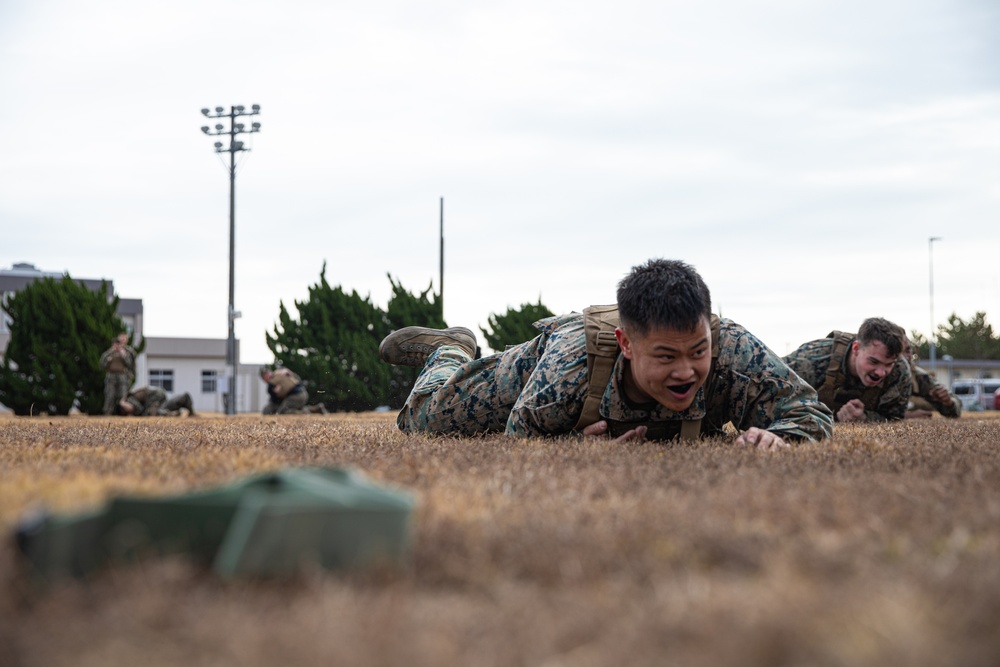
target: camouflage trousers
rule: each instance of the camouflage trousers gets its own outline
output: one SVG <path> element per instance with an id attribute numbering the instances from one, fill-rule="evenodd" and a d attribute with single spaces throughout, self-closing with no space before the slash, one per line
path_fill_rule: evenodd
<path id="1" fill-rule="evenodd" d="M 111 415 L 115 413 L 118 402 L 127 396 L 132 383 L 132 377 L 127 373 L 106 373 L 104 388 L 104 403 L 102 411 L 104 415 Z"/>
<path id="2" fill-rule="evenodd" d="M 285 397 L 278 403 L 273 400 L 269 400 L 262 410 L 262 414 L 268 415 L 273 414 L 289 414 L 302 413 L 306 411 L 305 407 L 308 401 L 309 395 L 307 390 L 303 389 Z"/>
<path id="3" fill-rule="evenodd" d="M 188 392 L 184 392 L 166 401 L 162 406 L 157 408 L 157 414 L 163 416 L 167 415 L 172 416 L 178 414 L 182 408 L 187 409 L 190 416 L 194 416 L 195 412 L 192 398 Z"/>
<path id="4" fill-rule="evenodd" d="M 495 432 L 504 433 L 511 411 L 538 360 L 544 337 L 540 336 L 532 340 L 509 348 L 503 352 L 474 360 L 460 348 L 455 346 L 441 346 L 430 355 L 397 419 L 398 428 L 405 432 L 419 432 L 468 436 Z"/>

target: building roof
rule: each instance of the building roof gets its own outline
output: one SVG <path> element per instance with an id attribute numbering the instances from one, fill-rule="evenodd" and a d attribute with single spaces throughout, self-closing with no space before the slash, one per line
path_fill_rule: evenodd
<path id="1" fill-rule="evenodd" d="M 146 356 L 153 357 L 206 358 L 226 358 L 227 339 L 189 338 L 144 337 L 146 345 L 145 350 Z M 239 341 L 236 340 L 237 350 L 239 349 Z"/>
<path id="2" fill-rule="evenodd" d="M 0 293 L 16 292 L 38 279 L 49 278 L 58 279 L 69 273 L 45 272 L 38 269 L 32 264 L 23 262 L 13 264 L 12 268 L 0 270 Z M 114 294 L 113 280 L 103 279 L 74 279 L 79 283 L 92 290 L 98 290 L 103 282 L 107 284 L 109 294 Z"/>

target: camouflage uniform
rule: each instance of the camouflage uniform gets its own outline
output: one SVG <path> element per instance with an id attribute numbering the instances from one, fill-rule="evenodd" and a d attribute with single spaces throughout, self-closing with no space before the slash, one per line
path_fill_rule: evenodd
<path id="1" fill-rule="evenodd" d="M 588 386 L 587 361 L 583 315 L 576 313 L 543 319 L 534 325 L 543 333 L 531 340 L 488 357 L 473 360 L 460 347 L 445 345 L 432 352 L 396 422 L 402 431 L 470 435 L 495 432 L 514 437 L 570 434 L 580 416 Z M 702 419 L 702 435 L 719 435 L 728 421 L 743 431 L 751 426 L 768 430 L 787 440 L 820 440 L 831 436 L 833 419 L 828 409 L 819 402 L 814 391 L 797 377 L 764 344 L 737 323 L 723 319 L 720 331 L 720 352 L 712 371 L 689 408 L 679 414 L 656 403 L 637 405 L 624 396 L 623 374 L 627 361 L 619 354 L 599 410 L 603 418 L 637 425 L 670 422 L 678 433 L 683 420 Z"/>
<path id="2" fill-rule="evenodd" d="M 309 395 L 300 377 L 295 373 L 286 368 L 279 368 L 273 372 L 268 382 L 268 389 L 269 401 L 262 410 L 262 414 L 288 414 L 308 412 L 306 408 L 309 399 Z"/>
<path id="3" fill-rule="evenodd" d="M 124 400 L 133 406 L 132 416 L 177 416 L 181 408 L 186 408 L 190 415 L 194 416 L 193 402 L 189 393 L 185 392 L 168 400 L 166 392 L 161 387 L 142 387 L 129 393 Z"/>
<path id="4" fill-rule="evenodd" d="M 135 362 L 136 354 L 133 348 L 126 345 L 120 353 L 112 347 L 105 351 L 100 358 L 100 367 L 106 371 L 104 390 L 105 399 L 103 409 L 103 414 L 108 415 L 114 414 L 118 401 L 126 396 L 135 378 Z"/>
<path id="5" fill-rule="evenodd" d="M 835 344 L 835 335 L 841 332 L 833 332 L 826 338 L 812 341 L 804 344 L 783 359 L 799 376 L 818 391 L 822 399 L 823 393 L 822 388 L 827 379 L 827 372 L 834 360 L 839 362 L 839 369 L 835 375 L 833 399 L 826 403 L 835 415 L 850 399 L 859 398 L 865 403 L 865 421 L 880 422 L 903 419 L 911 392 L 911 376 L 908 365 L 901 355 L 892 370 L 877 387 L 866 388 L 859 378 L 847 373 L 847 357 L 850 353 L 850 344 L 840 359 L 832 360 Z"/>
<path id="6" fill-rule="evenodd" d="M 910 369 L 913 374 L 912 379 L 912 390 L 908 410 L 921 410 L 936 411 L 945 417 L 956 418 L 960 416 L 962 407 L 961 402 L 954 394 L 949 393 L 950 401 L 943 403 L 932 396 L 931 390 L 937 387 L 943 387 L 927 371 L 915 364 L 910 364 Z"/>

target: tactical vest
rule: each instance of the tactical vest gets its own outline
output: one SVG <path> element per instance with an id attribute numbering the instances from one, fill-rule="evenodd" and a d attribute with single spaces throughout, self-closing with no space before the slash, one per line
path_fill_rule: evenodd
<path id="1" fill-rule="evenodd" d="M 621 325 L 617 305 L 596 305 L 583 310 L 587 360 L 588 389 L 580 417 L 574 429 L 581 432 L 585 427 L 603 419 L 599 412 L 604 393 L 611 380 L 614 365 L 620 353 L 615 331 Z M 605 419 L 608 423 L 610 435 L 616 437 L 639 425 L 646 425 L 648 439 L 670 439 L 677 434 L 676 421 L 636 423 Z M 710 321 L 712 344 L 712 362 L 705 384 L 709 383 L 713 377 L 719 352 L 720 319 L 713 314 Z M 680 421 L 680 440 L 696 440 L 701 434 L 702 419 Z"/>
<path id="2" fill-rule="evenodd" d="M 875 411 L 878 406 L 878 399 L 882 392 L 883 386 L 867 387 L 860 391 L 842 391 L 844 382 L 847 377 L 846 363 L 848 350 L 857 335 L 833 330 L 826 338 L 832 338 L 834 342 L 824 382 L 817 390 L 819 400 L 828 406 L 835 413 L 849 401 L 855 398 L 860 399 L 865 406 L 866 410 Z"/>

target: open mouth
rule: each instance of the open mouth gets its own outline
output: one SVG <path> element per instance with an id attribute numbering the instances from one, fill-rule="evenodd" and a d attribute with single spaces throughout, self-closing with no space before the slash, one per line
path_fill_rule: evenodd
<path id="1" fill-rule="evenodd" d="M 680 397 L 686 396 L 691 389 L 695 383 L 693 382 L 676 385 L 666 387 L 670 392 Z"/>

